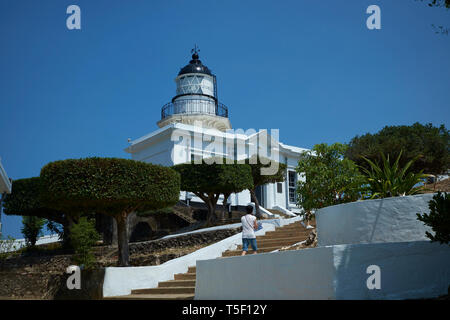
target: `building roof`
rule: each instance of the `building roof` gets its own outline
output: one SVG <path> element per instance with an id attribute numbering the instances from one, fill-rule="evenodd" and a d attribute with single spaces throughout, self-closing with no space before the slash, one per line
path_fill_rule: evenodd
<path id="1" fill-rule="evenodd" d="M 224 132 L 211 128 L 205 128 L 187 124 L 179 123 L 172 123 L 166 126 L 130 142 L 130 145 L 123 150 L 128 153 L 134 153 L 143 149 L 167 135 L 171 134 L 173 130 L 182 130 L 179 132 L 195 132 L 205 134 L 212 136 L 218 136 L 224 139 L 234 139 L 244 141 L 251 139 L 254 135 L 268 135 L 272 139 L 274 138 L 265 130 L 250 133 L 229 131 Z M 297 157 L 303 152 L 308 150 L 308 149 L 296 147 L 284 144 L 275 140 L 272 141 L 277 143 L 280 153 L 287 154 Z"/>
<path id="2" fill-rule="evenodd" d="M 189 63 L 189 64 L 182 68 L 178 74 L 179 76 L 184 74 L 195 73 L 201 73 L 203 74 L 212 75 L 210 69 L 206 66 L 202 64 L 201 60 L 199 60 L 199 56 L 197 52 L 194 52 L 193 56 L 192 54 L 192 59 Z"/>

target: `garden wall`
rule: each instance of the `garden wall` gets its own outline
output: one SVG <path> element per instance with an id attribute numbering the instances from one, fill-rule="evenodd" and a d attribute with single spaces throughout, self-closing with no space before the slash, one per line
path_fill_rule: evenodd
<path id="1" fill-rule="evenodd" d="M 420 195 L 397 197 L 361 201 L 331 206 L 317 210 L 316 217 L 318 236 L 318 246 L 323 246 L 341 244 L 373 243 L 386 242 L 417 241 L 428 240 L 424 232 L 428 231 L 431 232 L 431 229 L 418 220 L 416 213 L 429 213 L 428 203 L 435 194 L 424 194 Z"/>
<path id="2" fill-rule="evenodd" d="M 447 289 L 450 284 L 450 246 L 426 241 L 414 241 L 411 242 L 340 245 L 253 255 L 220 259 L 197 261 L 196 300 L 210 299 L 217 300 L 285 300 L 310 299 L 408 299 L 433 298 L 447 293 Z M 366 272 L 369 265 L 376 265 L 380 267 L 381 289 L 368 289 L 367 280 L 371 275 Z"/>

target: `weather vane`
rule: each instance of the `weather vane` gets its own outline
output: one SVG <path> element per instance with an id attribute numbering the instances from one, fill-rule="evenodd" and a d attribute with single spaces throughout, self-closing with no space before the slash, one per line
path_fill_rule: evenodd
<path id="1" fill-rule="evenodd" d="M 196 44 L 195 45 L 193 49 L 191 49 L 191 53 L 196 54 L 199 52 L 200 52 L 200 50 Z"/>

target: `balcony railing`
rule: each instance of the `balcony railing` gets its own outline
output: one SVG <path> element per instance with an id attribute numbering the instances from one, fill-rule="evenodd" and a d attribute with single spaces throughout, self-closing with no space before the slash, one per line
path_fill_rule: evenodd
<path id="1" fill-rule="evenodd" d="M 207 114 L 219 116 L 228 118 L 228 108 L 221 103 L 217 103 L 213 101 L 204 100 L 196 99 L 184 99 L 182 100 L 178 100 L 174 102 L 170 102 L 166 104 L 162 107 L 161 114 L 161 120 L 166 118 L 175 114 Z"/>

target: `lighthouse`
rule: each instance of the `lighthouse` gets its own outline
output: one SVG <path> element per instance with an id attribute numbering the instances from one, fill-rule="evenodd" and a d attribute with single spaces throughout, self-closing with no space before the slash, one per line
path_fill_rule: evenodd
<path id="1" fill-rule="evenodd" d="M 133 160 L 162 165 L 170 167 L 182 163 L 188 163 L 197 158 L 216 157 L 234 159 L 241 159 L 250 158 L 256 151 L 261 154 L 275 156 L 274 160 L 287 165 L 285 182 L 270 183 L 256 188 L 256 195 L 261 208 L 282 210 L 291 212 L 300 213 L 301 209 L 296 206 L 295 190 L 299 179 L 304 179 L 295 171 L 299 160 L 306 149 L 288 145 L 281 143 L 266 130 L 256 132 L 252 129 L 245 131 L 244 129 L 230 130 L 229 110 L 226 106 L 219 102 L 216 77 L 208 67 L 200 60 L 198 48 L 195 46 L 191 53 L 192 57 L 187 65 L 180 69 L 175 79 L 176 91 L 171 101 L 163 106 L 161 110 L 161 119 L 157 121 L 158 129 L 134 140 L 129 140 L 125 152 L 129 153 Z M 242 210 L 248 205 L 251 198 L 248 189 L 229 197 L 233 210 L 237 209 Z M 187 192 L 182 191 L 179 199 L 200 207 L 205 205 L 202 199 Z M 266 145 L 261 145 L 260 141 L 267 141 Z M 256 110 L 258 106 L 248 106 Z"/>
<path id="2" fill-rule="evenodd" d="M 199 50 L 196 45 L 192 51 L 192 58 L 187 65 L 182 68 L 175 79 L 176 87 L 176 94 L 169 103 L 165 104 L 161 110 L 161 120 L 156 123 L 161 128 L 173 123 L 181 123 L 193 125 L 197 125 L 201 123 L 201 126 L 207 128 L 214 128 L 221 131 L 225 131 L 232 128 L 228 116 L 228 108 L 223 104 L 219 102 L 217 92 L 217 82 L 216 77 L 207 66 L 202 63 L 199 57 Z"/>

